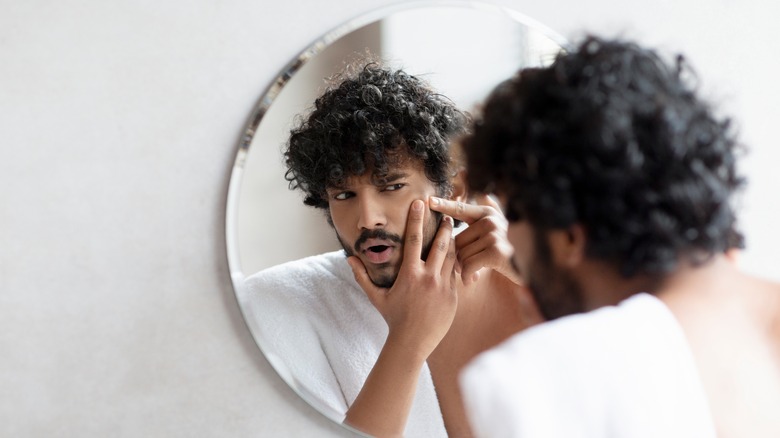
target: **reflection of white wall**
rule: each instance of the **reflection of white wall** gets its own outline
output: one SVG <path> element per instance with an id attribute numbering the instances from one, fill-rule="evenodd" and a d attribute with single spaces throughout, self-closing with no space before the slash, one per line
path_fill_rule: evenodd
<path id="1" fill-rule="evenodd" d="M 490 91 L 493 86 L 516 71 L 519 65 L 527 65 L 530 57 L 526 47 L 526 29 L 503 15 L 465 8 L 444 10 L 426 7 L 426 13 L 412 11 L 395 14 L 387 20 L 383 32 L 390 37 L 383 39 L 383 48 L 389 53 L 404 54 L 397 62 L 409 72 L 425 78 L 464 110 L 469 110 Z M 420 38 L 417 32 L 420 28 L 430 30 L 428 38 Z M 498 42 L 495 44 L 484 44 L 486 40 Z"/>
<path id="2" fill-rule="evenodd" d="M 276 74 L 293 56 L 324 32 L 355 15 L 396 0 L 207 1 L 173 2 L 107 2 L 95 0 L 63 0 L 56 2 L 4 1 L 0 20 L 0 367 L 0 436 L 346 436 L 304 404 L 275 375 L 249 337 L 234 300 L 224 254 L 223 221 L 225 195 L 236 144 L 251 108 Z M 776 124 L 780 94 L 776 53 L 780 53 L 779 5 L 776 1 L 690 0 L 589 0 L 494 0 L 524 12 L 568 37 L 585 28 L 611 33 L 620 32 L 687 53 L 703 77 L 703 89 L 736 116 L 744 139 L 752 149 L 746 168 L 751 179 L 743 218 L 751 248 L 743 261 L 749 269 L 777 278 L 776 251 L 780 244 L 780 210 L 776 204 L 778 150 Z"/>

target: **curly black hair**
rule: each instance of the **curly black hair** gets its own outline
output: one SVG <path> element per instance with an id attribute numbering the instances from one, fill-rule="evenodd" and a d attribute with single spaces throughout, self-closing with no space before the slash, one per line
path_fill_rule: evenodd
<path id="1" fill-rule="evenodd" d="M 402 160 L 410 157 L 421 161 L 427 178 L 435 184 L 440 195 L 445 195 L 451 187 L 449 139 L 464 133 L 468 119 L 450 100 L 434 91 L 426 82 L 401 70 L 391 70 L 372 60 L 363 66 L 354 74 L 348 69 L 337 78 L 337 85 L 329 89 L 315 101 L 314 109 L 292 131 L 284 153 L 287 169 L 285 176 L 291 189 L 300 189 L 305 193 L 304 204 L 324 209 L 328 208 L 326 187 L 343 187 L 347 178 L 370 171 L 375 180 L 380 181 Z"/>
<path id="2" fill-rule="evenodd" d="M 548 68 L 522 70 L 492 91 L 471 134 L 462 141 L 467 157 L 469 187 L 477 191 L 505 194 L 509 221 L 527 220 L 538 230 L 562 229 L 579 222 L 588 232 L 586 255 L 613 263 L 625 278 L 638 274 L 662 275 L 675 269 L 681 257 L 699 265 L 718 252 L 743 246 L 743 237 L 735 227 L 736 218 L 730 196 L 745 183 L 735 168 L 740 149 L 727 119 L 719 120 L 708 103 L 702 102 L 688 78 L 695 77 L 681 55 L 672 66 L 665 63 L 654 50 L 642 48 L 635 43 L 588 36 L 573 51 L 561 53 Z"/>

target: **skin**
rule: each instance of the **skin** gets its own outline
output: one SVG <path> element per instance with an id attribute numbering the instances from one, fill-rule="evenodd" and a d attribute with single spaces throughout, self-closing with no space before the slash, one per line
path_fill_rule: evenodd
<path id="1" fill-rule="evenodd" d="M 360 176 L 348 178 L 344 186 L 339 188 L 328 188 L 327 193 L 331 218 L 338 238 L 349 254 L 356 256 L 366 269 L 371 280 L 376 284 L 391 284 L 399 272 L 404 256 L 402 237 L 406 234 L 407 220 L 410 206 L 414 200 L 426 200 L 436 192 L 436 188 L 425 176 L 420 165 L 416 163 L 408 163 L 393 170 L 385 180 L 378 184 L 368 172 Z M 425 208 L 423 222 L 423 231 L 421 248 L 428 246 L 436 232 L 437 224 L 432 214 Z M 389 239 L 365 239 L 359 248 L 354 248 L 362 236 L 374 230 L 380 230 L 395 237 L 397 241 Z M 367 247 L 380 244 L 388 247 L 382 263 L 375 263 Z M 415 258 L 421 258 L 419 252 Z"/>
<path id="2" fill-rule="evenodd" d="M 388 336 L 378 358 L 363 387 L 347 413 L 344 423 L 375 436 L 402 436 L 422 368 L 427 361 L 435 385 L 445 425 L 450 436 L 471 436 L 457 382 L 458 373 L 473 357 L 517 332 L 541 320 L 532 300 L 507 260 L 512 248 L 506 240 L 506 221 L 494 202 L 484 200 L 478 205 L 462 204 L 436 197 L 436 187 L 428 180 L 420 166 L 410 163 L 390 173 L 396 176 L 378 184 L 367 175 L 349 178 L 345 186 L 327 190 L 332 223 L 342 244 L 354 252 L 348 259 L 357 282 L 388 324 Z M 355 245 L 365 233 L 378 229 L 402 238 L 401 244 L 385 239 L 379 242 L 364 239 L 365 245 Z M 471 226 L 454 239 L 452 221 L 448 211 Z M 367 254 L 364 246 L 379 243 L 388 246 L 380 256 Z M 445 213 L 438 228 L 432 210 Z M 421 259 L 422 250 L 430 240 L 430 251 L 426 260 Z M 395 280 L 390 287 L 382 287 L 388 277 Z"/>
<path id="3" fill-rule="evenodd" d="M 552 254 L 551 272 L 571 277 L 584 297 L 584 311 L 615 304 L 638 292 L 653 292 L 672 312 L 683 330 L 694 358 L 717 432 L 719 437 L 780 437 L 780 342 L 780 285 L 747 275 L 739 270 L 734 251 L 716 255 L 709 262 L 696 266 L 681 260 L 679 268 L 659 281 L 638 275 L 630 278 L 622 278 L 614 266 L 584 256 L 587 234 L 579 224 L 569 229 L 547 232 L 544 237 L 549 244 Z M 508 239 L 515 249 L 514 262 L 524 277 L 534 275 L 535 248 L 531 245 L 536 231 L 527 223 L 522 221 L 508 224 Z M 542 293 L 554 293 L 555 283 L 548 283 Z"/>
<path id="4" fill-rule="evenodd" d="M 727 255 L 719 255 L 704 267 L 684 266 L 668 279 L 657 295 L 668 306 L 682 327 L 692 351 L 719 437 L 780 437 L 780 311 L 780 285 L 744 274 Z"/>

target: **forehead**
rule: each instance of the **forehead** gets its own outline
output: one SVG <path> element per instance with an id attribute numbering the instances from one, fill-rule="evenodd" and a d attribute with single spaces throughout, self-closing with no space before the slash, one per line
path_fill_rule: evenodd
<path id="1" fill-rule="evenodd" d="M 428 179 L 424 171 L 424 167 L 421 161 L 410 158 L 398 160 L 389 166 L 386 172 L 379 172 L 376 168 L 371 168 L 361 175 L 351 175 L 344 179 L 344 186 L 349 187 L 366 184 L 375 185 L 381 185 L 404 178 L 422 182 L 433 185 L 433 182 Z M 344 188 L 331 186 L 327 188 Z"/>

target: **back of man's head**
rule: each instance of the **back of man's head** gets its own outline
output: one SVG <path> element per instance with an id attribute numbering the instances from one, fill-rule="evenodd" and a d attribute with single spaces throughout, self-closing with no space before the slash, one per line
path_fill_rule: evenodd
<path id="1" fill-rule="evenodd" d="M 292 188 L 299 188 L 305 192 L 304 203 L 319 208 L 328 208 L 326 188 L 343 186 L 347 178 L 371 172 L 372 176 L 380 180 L 402 160 L 411 158 L 420 161 L 428 178 L 444 192 L 450 187 L 450 164 L 449 141 L 452 136 L 462 133 L 465 128 L 466 118 L 449 99 L 437 93 L 422 80 L 399 70 L 391 70 L 371 61 L 352 72 L 348 70 L 337 78 L 337 83 L 316 100 L 314 109 L 292 130 L 285 154 L 287 169 L 286 177 Z"/>
<path id="2" fill-rule="evenodd" d="M 561 54 L 549 68 L 525 70 L 497 87 L 490 96 L 472 135 L 464 140 L 468 161 L 470 187 L 482 191 L 494 191 L 505 196 L 509 221 L 527 220 L 539 231 L 566 228 L 574 224 L 583 224 L 587 234 L 586 255 L 613 263 L 626 278 L 639 274 L 659 275 L 673 271 L 681 260 L 699 263 L 714 254 L 742 244 L 742 236 L 735 230 L 735 216 L 730 197 L 744 182 L 736 173 L 736 144 L 727 121 L 720 121 L 683 78 L 687 72 L 681 56 L 673 67 L 666 64 L 658 55 L 633 43 L 588 37 L 573 51 Z"/>

